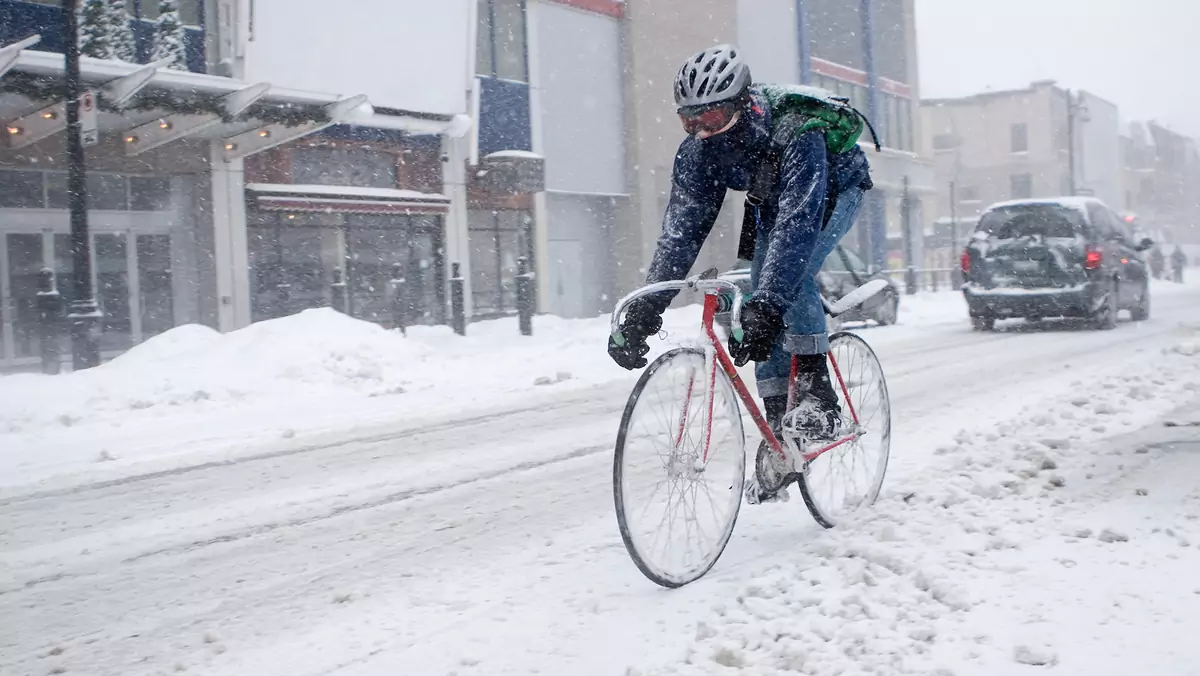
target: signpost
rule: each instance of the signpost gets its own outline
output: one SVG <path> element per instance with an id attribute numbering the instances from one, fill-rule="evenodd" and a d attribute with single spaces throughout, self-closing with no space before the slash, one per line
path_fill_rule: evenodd
<path id="1" fill-rule="evenodd" d="M 98 118 L 96 104 L 96 93 L 92 90 L 87 90 L 80 95 L 79 108 L 79 119 L 81 127 L 82 146 L 92 146 L 98 144 Z"/>

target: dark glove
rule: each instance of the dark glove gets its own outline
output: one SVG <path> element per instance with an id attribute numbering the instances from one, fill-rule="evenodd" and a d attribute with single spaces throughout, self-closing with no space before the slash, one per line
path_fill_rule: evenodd
<path id="1" fill-rule="evenodd" d="M 737 366 L 742 366 L 751 360 L 760 362 L 768 360 L 779 336 L 785 326 L 782 314 L 770 305 L 752 297 L 742 308 L 740 319 L 743 334 L 740 341 L 731 335 L 729 341 L 729 351 Z"/>
<path id="2" fill-rule="evenodd" d="M 618 345 L 613 336 L 609 336 L 608 349 L 610 356 L 617 364 L 626 369 L 631 370 L 646 366 L 647 361 L 643 356 L 650 350 L 645 338 L 659 332 L 662 325 L 662 319 L 659 313 L 645 301 L 638 299 L 629 304 L 626 309 L 625 316 L 620 325 L 620 330 L 624 340 L 624 345 Z"/>

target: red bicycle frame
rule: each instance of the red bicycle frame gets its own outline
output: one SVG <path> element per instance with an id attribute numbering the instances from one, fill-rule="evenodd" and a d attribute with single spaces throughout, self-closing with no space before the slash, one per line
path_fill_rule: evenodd
<path id="1" fill-rule="evenodd" d="M 786 461 L 787 457 L 781 442 L 775 435 L 728 354 L 722 341 L 717 335 L 713 325 L 720 299 L 715 293 L 705 293 L 702 323 L 706 334 L 714 350 L 714 359 L 709 374 L 709 394 L 707 398 L 707 416 L 703 457 L 706 462 L 711 438 L 712 416 L 716 371 L 718 364 L 730 379 L 739 397 L 750 413 L 764 439 L 775 452 Z M 840 388 L 844 395 L 856 430 L 859 426 L 859 419 L 834 355 L 830 352 L 828 357 Z M 809 463 L 829 451 L 858 438 L 856 431 L 818 449 L 801 454 L 805 463 Z M 788 406 L 789 411 L 795 403 L 795 384 L 798 365 L 798 360 L 793 358 L 789 385 Z M 686 425 L 689 406 L 685 403 L 681 417 L 676 443 L 681 443 L 684 429 Z M 694 385 L 695 374 L 691 375 L 687 390 L 686 401 L 690 401 Z"/>

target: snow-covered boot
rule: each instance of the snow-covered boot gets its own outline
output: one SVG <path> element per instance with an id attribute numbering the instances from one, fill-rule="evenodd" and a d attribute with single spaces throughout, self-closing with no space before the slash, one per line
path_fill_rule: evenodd
<path id="1" fill-rule="evenodd" d="M 787 501 L 788 497 L 785 486 L 791 474 L 795 472 L 794 462 L 781 458 L 765 440 L 760 443 L 756 456 L 755 476 L 746 488 L 747 501 L 751 504 L 758 504 L 762 502 Z M 782 442 L 781 435 L 784 415 L 786 411 L 787 396 L 764 397 L 763 416 L 777 438 Z"/>

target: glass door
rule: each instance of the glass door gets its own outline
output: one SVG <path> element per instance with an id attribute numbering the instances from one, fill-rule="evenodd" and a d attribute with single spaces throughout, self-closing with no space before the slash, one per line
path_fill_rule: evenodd
<path id="1" fill-rule="evenodd" d="M 24 359 L 37 357 L 40 353 L 40 343 L 37 324 L 37 298 L 39 273 L 45 266 L 43 234 L 37 233 L 10 233 L 5 236 L 6 254 L 5 258 L 7 281 L 5 288 L 6 297 L 0 298 L 0 312 L 4 327 L 5 342 L 8 346 L 4 357 L 8 359 Z"/>
<path id="2" fill-rule="evenodd" d="M 170 235 L 162 234 L 138 234 L 136 238 L 136 259 L 138 290 L 138 307 L 142 340 L 164 332 L 174 326 L 174 312 L 171 258 L 171 242 Z"/>
<path id="3" fill-rule="evenodd" d="M 95 295 L 103 316 L 101 324 L 100 349 L 105 352 L 126 350 L 133 345 L 129 264 L 127 252 L 127 236 L 123 233 L 112 234 L 104 233 L 94 235 Z"/>

